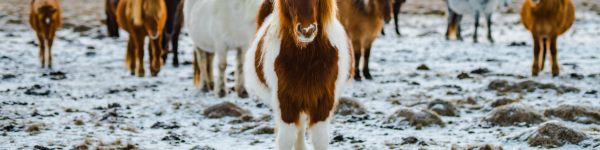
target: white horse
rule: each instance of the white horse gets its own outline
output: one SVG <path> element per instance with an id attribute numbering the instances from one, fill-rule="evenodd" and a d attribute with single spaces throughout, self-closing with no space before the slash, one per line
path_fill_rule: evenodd
<path id="1" fill-rule="evenodd" d="M 184 15 L 185 23 L 188 28 L 189 32 L 194 44 L 194 71 L 194 78 L 196 83 L 211 88 L 213 87 L 211 62 L 215 53 L 218 60 L 218 76 L 215 87 L 215 92 L 219 97 L 223 97 L 227 94 L 225 71 L 227 64 L 227 50 L 237 50 L 236 82 L 235 89 L 239 97 L 248 97 L 243 85 L 242 64 L 245 51 L 250 44 L 256 31 L 255 21 L 257 12 L 263 0 L 186 0 L 184 4 Z"/>
<path id="2" fill-rule="evenodd" d="M 473 14 L 475 21 L 475 29 L 473 37 L 476 44 L 478 41 L 478 36 L 479 18 L 482 13 L 485 17 L 487 22 L 488 28 L 488 40 L 493 43 L 494 41 L 491 32 L 492 20 L 492 15 L 496 10 L 500 1 L 502 1 L 504 6 L 508 7 L 512 0 L 446 0 L 448 11 L 448 27 L 446 35 L 446 39 L 457 38 L 458 40 L 462 40 L 461 31 L 461 27 L 460 23 L 462 19 L 463 15 Z"/>

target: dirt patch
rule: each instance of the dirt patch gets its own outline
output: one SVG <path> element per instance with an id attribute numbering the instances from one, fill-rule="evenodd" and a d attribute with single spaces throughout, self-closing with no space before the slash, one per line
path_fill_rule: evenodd
<path id="1" fill-rule="evenodd" d="M 560 147 L 567 143 L 577 144 L 587 138 L 585 134 L 579 131 L 573 130 L 575 129 L 568 128 L 560 124 L 553 122 L 548 122 L 540 126 L 533 134 L 528 137 L 528 144 L 533 147 L 537 147 L 552 148 Z"/>
<path id="2" fill-rule="evenodd" d="M 486 144 L 482 145 L 468 145 L 464 147 L 460 147 L 457 145 L 452 145 L 451 150 L 503 150 L 503 148 L 502 146 L 498 146 L 490 144 Z"/>
<path id="3" fill-rule="evenodd" d="M 560 94 L 567 93 L 579 93 L 580 89 L 573 87 L 561 85 L 556 85 L 552 83 L 541 83 L 534 81 L 525 81 L 517 83 L 512 83 L 505 80 L 494 80 L 488 85 L 488 89 L 490 90 L 494 90 L 498 92 L 513 92 L 517 93 L 526 92 L 534 92 L 539 89 L 542 90 L 553 90 Z"/>
<path id="4" fill-rule="evenodd" d="M 157 122 L 155 123 L 149 128 L 154 129 L 176 129 L 180 128 L 180 127 L 177 122 L 172 122 L 169 124 L 161 122 Z"/>
<path id="5" fill-rule="evenodd" d="M 254 130 L 252 133 L 256 135 L 267 134 L 274 134 L 275 131 L 273 127 L 268 127 L 264 126 L 266 127 L 261 127 Z"/>
<path id="6" fill-rule="evenodd" d="M 207 146 L 202 146 L 198 145 L 193 147 L 189 150 L 215 150 L 217 149 Z"/>
<path id="7" fill-rule="evenodd" d="M 547 117 L 557 117 L 563 119 L 561 120 L 576 122 L 586 124 L 600 124 L 600 110 L 586 107 L 582 106 L 570 105 L 560 105 L 559 107 L 546 109 L 543 114 Z"/>
<path id="8" fill-rule="evenodd" d="M 402 108 L 387 118 L 386 122 L 387 124 L 391 124 L 395 126 L 407 124 L 415 127 L 418 129 L 434 125 L 438 125 L 445 128 L 445 124 L 437 113 L 434 112 L 429 110 L 415 110 L 408 108 Z"/>
<path id="9" fill-rule="evenodd" d="M 230 102 L 222 102 L 224 103 L 217 104 L 209 107 L 204 110 L 203 115 L 209 118 L 213 118 L 234 117 L 238 117 L 243 118 L 251 115 L 249 111 L 245 110 Z"/>
<path id="10" fill-rule="evenodd" d="M 57 72 L 51 72 L 47 74 L 43 74 L 42 77 L 48 77 L 52 80 L 62 80 L 67 79 L 66 74 L 66 73 L 59 71 L 55 71 Z"/>
<path id="11" fill-rule="evenodd" d="M 531 124 L 537 124 L 545 121 L 542 115 L 536 112 L 529 107 L 523 105 L 518 103 L 514 103 L 516 104 L 511 104 L 495 108 L 484 120 L 489 122 L 494 125 L 507 126 L 516 125 L 520 125 L 524 123 L 528 125 Z"/>
<path id="12" fill-rule="evenodd" d="M 418 69 L 416 70 L 425 71 L 429 71 L 430 69 L 427 65 L 423 64 L 422 64 L 416 68 Z"/>
<path id="13" fill-rule="evenodd" d="M 459 113 L 457 109 L 454 104 L 448 101 L 440 100 L 434 100 L 428 104 L 428 110 L 429 108 L 432 112 L 433 111 L 442 116 L 459 116 Z"/>
<path id="14" fill-rule="evenodd" d="M 491 107 L 495 108 L 498 107 L 503 106 L 514 103 L 518 102 L 521 100 L 506 98 L 501 98 L 503 99 L 499 99 L 495 101 L 491 104 Z"/>
<path id="15" fill-rule="evenodd" d="M 355 99 L 344 97 L 342 97 L 338 102 L 337 108 L 335 113 L 339 115 L 345 116 L 352 115 L 363 115 L 367 112 L 363 105 Z"/>
<path id="16" fill-rule="evenodd" d="M 47 89 L 41 86 L 41 85 L 36 84 L 32 86 L 24 88 L 25 87 L 21 87 L 18 89 L 25 89 L 24 95 L 40 96 L 48 96 L 50 94 L 50 90 Z"/>

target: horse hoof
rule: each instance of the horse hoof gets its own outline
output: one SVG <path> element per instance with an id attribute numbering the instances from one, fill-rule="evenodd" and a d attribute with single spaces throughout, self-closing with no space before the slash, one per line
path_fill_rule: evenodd
<path id="1" fill-rule="evenodd" d="M 217 94 L 219 98 L 222 98 L 226 96 L 226 94 L 225 90 L 221 89 L 222 90 L 219 90 L 218 94 Z"/>
<path id="2" fill-rule="evenodd" d="M 250 96 L 248 94 L 245 90 L 241 92 L 238 92 L 238 97 L 243 98 L 247 98 Z"/>
<path id="3" fill-rule="evenodd" d="M 355 75 L 354 80 L 359 82 L 362 81 L 361 77 L 360 76 L 356 76 Z"/>

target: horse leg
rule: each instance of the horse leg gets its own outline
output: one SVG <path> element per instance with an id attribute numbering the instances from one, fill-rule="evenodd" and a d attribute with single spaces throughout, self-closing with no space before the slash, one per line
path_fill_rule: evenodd
<path id="1" fill-rule="evenodd" d="M 209 83 L 212 77 L 212 73 L 211 75 L 208 70 L 209 63 L 210 65 L 209 60 L 207 54 L 208 53 L 202 50 L 203 49 L 196 48 L 194 52 L 197 56 L 198 55 L 199 60 L 197 60 L 199 72 L 194 72 L 200 75 L 201 76 L 197 78 L 204 79 L 199 82 L 203 83 L 201 86 L 203 92 L 208 92 L 212 88 Z"/>
<path id="2" fill-rule="evenodd" d="M 494 43 L 494 40 L 492 34 L 492 13 L 490 13 L 486 15 L 487 24 L 488 30 L 487 36 L 488 40 L 492 43 Z"/>
<path id="3" fill-rule="evenodd" d="M 162 45 L 162 47 L 165 51 L 165 52 L 161 57 L 162 60 L 166 62 L 167 61 L 168 53 L 171 52 L 171 48 L 170 50 L 169 45 L 171 39 L 171 35 L 172 34 L 168 33 L 166 26 L 164 30 L 163 28 L 163 37 L 165 37 L 160 40 L 160 41 Z"/>
<path id="4" fill-rule="evenodd" d="M 367 42 L 368 43 L 365 47 L 364 52 L 363 65 L 363 69 L 362 69 L 364 77 L 368 80 L 372 80 L 373 78 L 370 72 L 369 61 L 371 50 L 372 40 Z"/>
<path id="5" fill-rule="evenodd" d="M 39 56 L 40 60 L 41 68 L 45 68 L 45 53 L 46 41 L 43 35 L 39 33 L 37 33 L 37 35 L 39 43 Z"/>
<path id="6" fill-rule="evenodd" d="M 300 121 L 300 125 L 296 133 L 296 140 L 294 146 L 294 150 L 305 150 L 307 146 L 306 145 L 305 139 L 306 127 L 306 123 L 305 119 L 301 119 Z"/>
<path id="7" fill-rule="evenodd" d="M 360 68 L 360 61 L 362 54 L 362 48 L 360 42 L 361 41 L 355 41 L 354 40 L 353 45 L 355 64 L 355 70 L 354 79 L 357 81 L 361 81 Z"/>
<path id="8" fill-rule="evenodd" d="M 549 50 L 549 42 L 547 38 L 541 38 L 541 39 L 540 43 L 542 44 L 540 48 L 540 53 L 538 63 L 540 65 L 539 69 L 540 71 L 544 70 L 545 66 L 545 64 L 548 48 Z"/>
<path id="9" fill-rule="evenodd" d="M 136 45 L 135 54 L 136 59 L 135 59 L 137 64 L 136 67 L 136 73 L 138 77 L 143 77 L 145 76 L 144 63 L 144 39 L 145 35 L 143 34 L 138 33 L 135 35 Z"/>
<path id="10" fill-rule="evenodd" d="M 216 82 L 216 87 L 215 91 L 218 97 L 225 97 L 227 93 L 227 90 L 225 85 L 226 81 L 226 77 L 225 72 L 227 65 L 227 50 L 223 49 L 220 49 L 216 51 L 216 54 L 218 58 L 218 76 Z"/>
<path id="11" fill-rule="evenodd" d="M 454 35 L 455 37 L 456 31 L 456 24 L 457 14 L 451 10 L 449 6 L 448 7 L 448 22 L 446 35 L 446 39 L 449 40 L 453 38 Z"/>
<path id="12" fill-rule="evenodd" d="M 329 140 L 329 125 L 328 121 L 321 121 L 323 122 L 319 122 L 311 126 L 310 131 L 310 136 L 313 146 L 315 150 L 325 150 L 328 148 Z"/>
<path id="13" fill-rule="evenodd" d="M 534 57 L 532 69 L 532 75 L 534 76 L 538 76 L 540 70 L 539 61 L 540 58 L 539 57 L 541 48 L 540 45 L 541 44 L 540 40 L 538 36 L 534 34 L 533 37 L 534 41 L 534 45 L 533 52 L 534 52 L 533 57 Z"/>
<path id="14" fill-rule="evenodd" d="M 179 67 L 178 49 L 178 44 L 180 32 L 180 31 L 181 30 L 176 28 L 174 32 L 171 36 L 171 41 L 170 41 L 172 45 L 171 48 L 173 56 L 173 60 L 172 65 L 177 68 L 178 67 Z"/>
<path id="15" fill-rule="evenodd" d="M 248 96 L 248 94 L 246 90 L 243 85 L 244 81 L 243 69 L 243 65 L 245 53 L 246 48 L 238 48 L 237 50 L 236 61 L 237 61 L 235 73 L 236 82 L 235 89 L 237 93 L 240 98 L 247 98 Z"/>
<path id="16" fill-rule="evenodd" d="M 478 43 L 478 30 L 479 26 L 480 12 L 476 11 L 478 12 L 475 12 L 474 19 L 475 24 L 474 31 L 473 39 L 474 43 Z"/>
<path id="17" fill-rule="evenodd" d="M 457 14 L 456 23 L 456 36 L 458 40 L 463 41 L 462 33 L 462 29 L 461 20 L 462 22 L 463 15 L 461 15 Z"/>
<path id="18" fill-rule="evenodd" d="M 163 65 L 162 61 L 165 60 L 161 57 L 164 56 L 162 52 L 161 37 L 162 37 L 161 35 L 158 39 L 154 40 L 149 40 L 151 49 L 149 51 L 151 57 L 150 58 L 151 66 L 150 71 L 151 69 L 151 76 L 156 77 L 160 71 L 161 66 Z"/>
<path id="19" fill-rule="evenodd" d="M 55 35 L 56 29 L 51 29 L 49 32 L 49 36 L 47 37 L 48 39 L 47 38 L 48 58 L 47 62 L 48 68 L 50 68 L 51 70 L 52 66 L 52 61 L 53 57 L 52 52 L 52 48 Z"/>
<path id="20" fill-rule="evenodd" d="M 210 90 L 215 90 L 215 85 L 213 79 L 214 81 L 213 75 L 214 75 L 213 71 L 214 72 L 213 68 L 214 58 L 215 54 L 213 53 L 206 53 L 207 63 L 206 61 L 206 65 L 205 63 L 207 71 L 206 69 L 207 74 L 208 74 L 206 83 L 207 83 Z"/>
<path id="21" fill-rule="evenodd" d="M 199 87 L 203 88 L 204 86 L 203 82 L 200 80 L 203 78 L 201 78 L 199 62 L 200 54 L 195 50 L 194 49 L 193 54 L 192 66 L 193 68 L 193 83 L 198 87 Z"/>
<path id="22" fill-rule="evenodd" d="M 393 5 L 394 5 L 393 12 L 394 21 L 395 29 L 396 34 L 399 36 L 401 35 L 399 28 L 398 22 L 399 22 L 398 18 L 400 11 L 400 7 L 401 9 L 402 2 L 399 1 L 401 0 L 396 0 Z"/>
<path id="23" fill-rule="evenodd" d="M 278 117 L 277 122 L 277 127 L 276 140 L 277 146 L 276 144 L 276 149 L 281 150 L 291 150 L 293 147 L 295 143 L 297 137 L 298 127 L 295 123 L 287 123 L 283 121 L 281 117 Z M 317 149 L 320 150 L 322 149 Z"/>
<path id="24" fill-rule="evenodd" d="M 136 44 L 137 46 L 136 42 L 137 42 L 133 36 L 134 35 L 130 35 L 129 38 L 127 48 L 125 61 L 128 66 L 132 76 L 136 75 L 135 74 L 136 64 L 136 58 L 135 56 Z"/>
<path id="25" fill-rule="evenodd" d="M 560 70 L 557 58 L 557 38 L 556 36 L 552 36 L 550 40 L 550 47 L 551 59 L 552 71 L 553 77 L 555 77 L 559 76 Z"/>

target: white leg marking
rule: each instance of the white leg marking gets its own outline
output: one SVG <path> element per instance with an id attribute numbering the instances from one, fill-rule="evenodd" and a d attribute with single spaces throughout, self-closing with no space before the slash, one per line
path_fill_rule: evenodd
<path id="1" fill-rule="evenodd" d="M 298 129 L 297 128 L 295 124 L 288 124 L 286 123 L 279 117 L 277 122 L 278 130 L 277 129 L 276 149 L 281 150 L 291 150 L 296 140 L 297 136 L 296 134 Z"/>
<path id="2" fill-rule="evenodd" d="M 310 129 L 310 136 L 312 144 L 313 144 L 314 150 L 327 150 L 329 142 L 329 121 L 324 121 L 314 124 Z"/>

